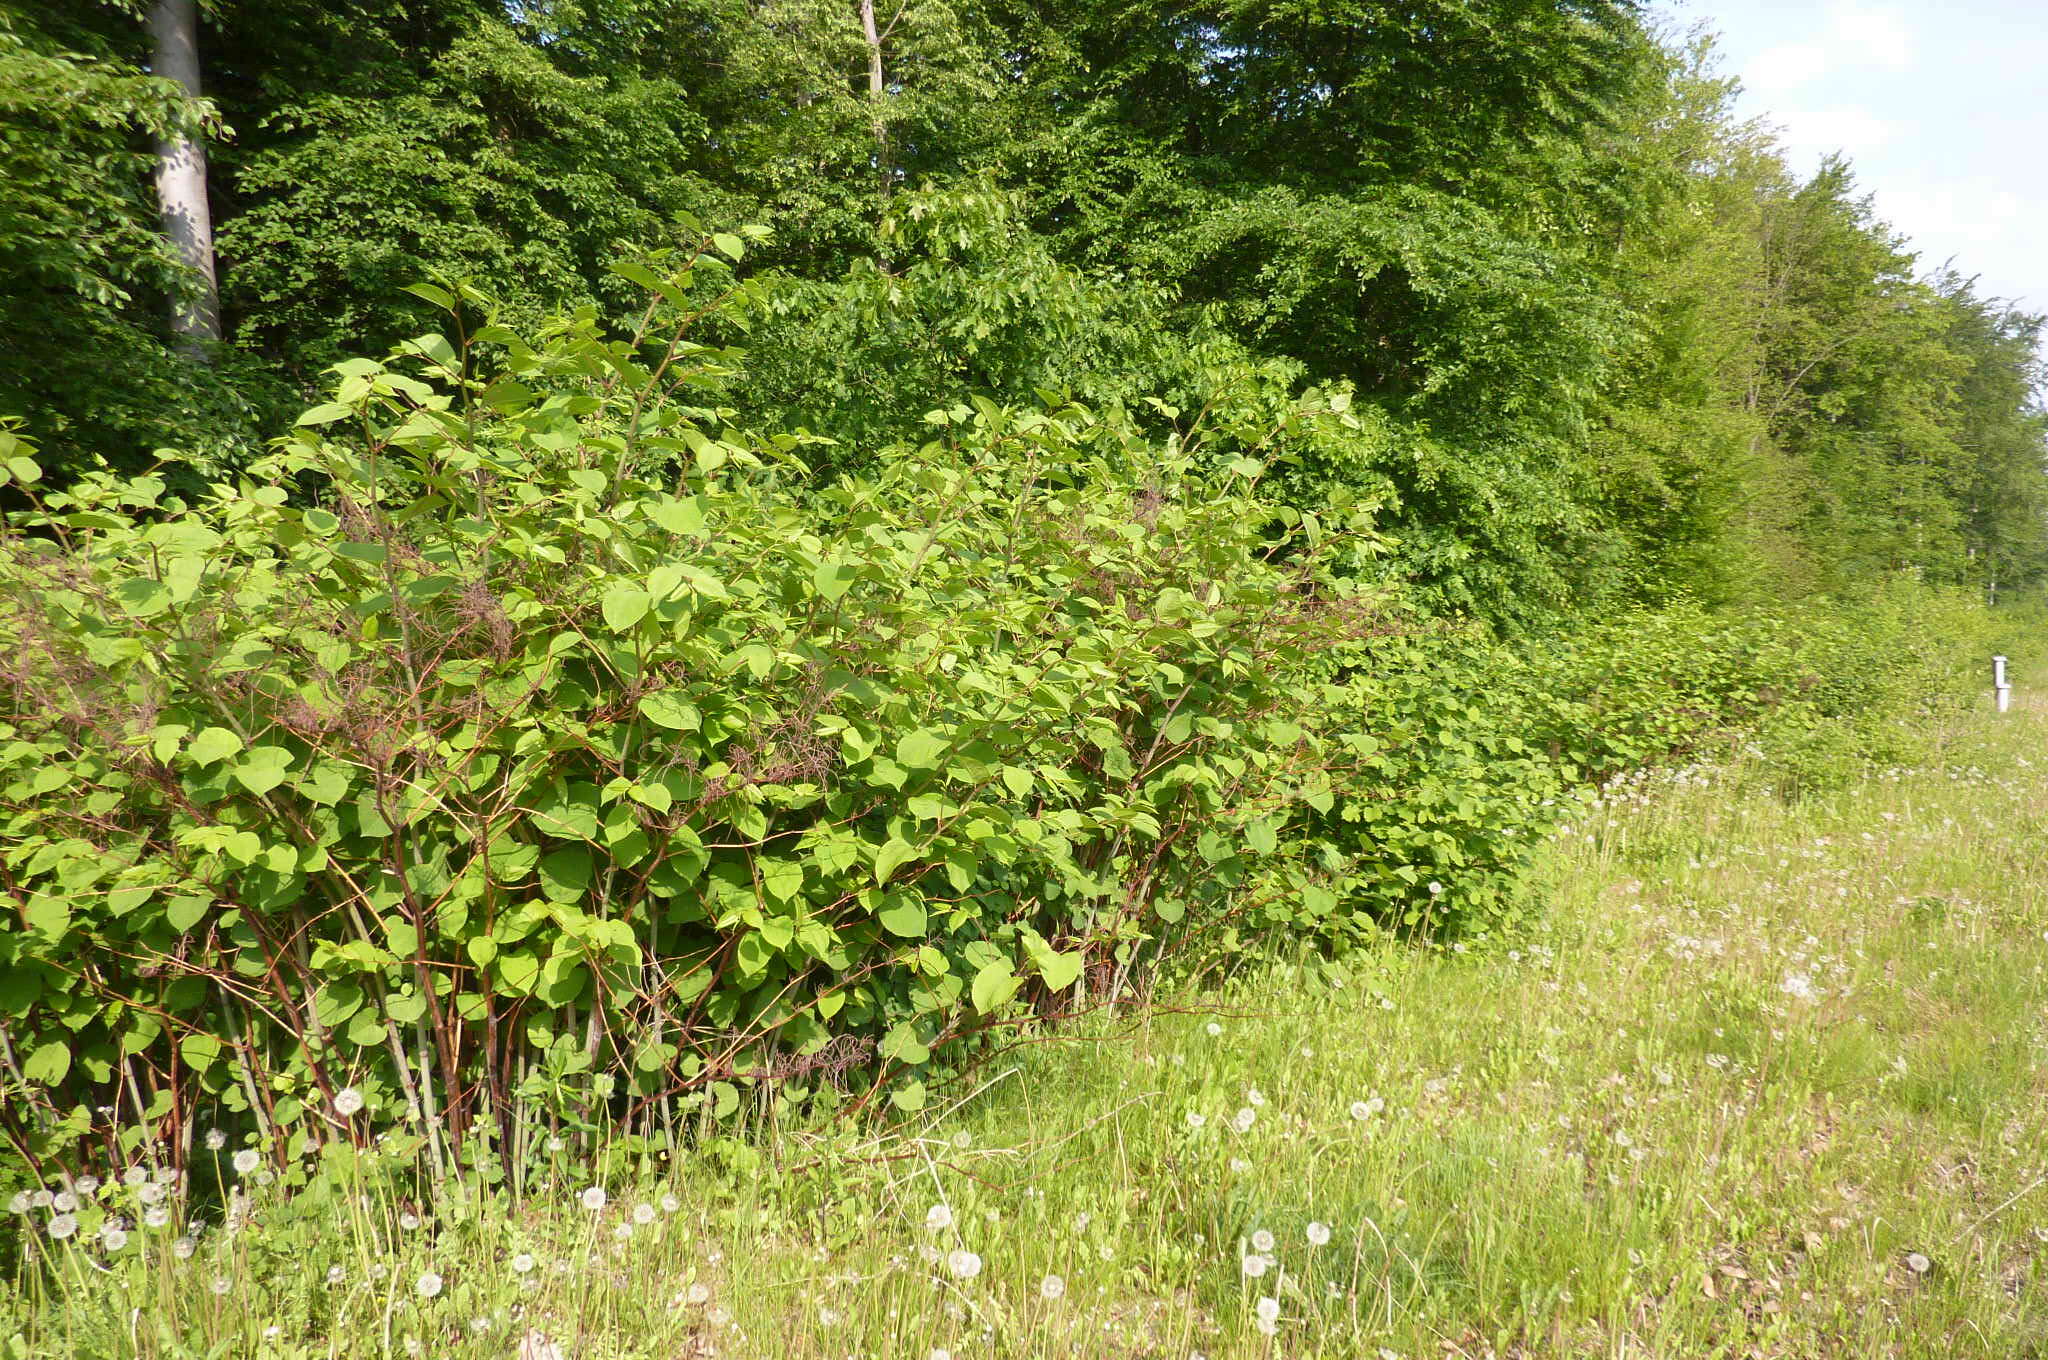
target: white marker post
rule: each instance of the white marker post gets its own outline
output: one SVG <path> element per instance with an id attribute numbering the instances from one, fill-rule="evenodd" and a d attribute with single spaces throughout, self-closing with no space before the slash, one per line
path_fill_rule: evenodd
<path id="1" fill-rule="evenodd" d="M 2007 678 L 2007 658 L 2001 654 L 1992 657 L 1995 704 L 1996 712 L 2003 714 L 2009 711 L 2010 704 L 2011 688 Z"/>

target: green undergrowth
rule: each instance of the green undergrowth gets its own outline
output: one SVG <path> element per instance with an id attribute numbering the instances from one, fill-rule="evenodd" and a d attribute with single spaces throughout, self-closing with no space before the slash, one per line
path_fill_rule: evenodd
<path id="1" fill-rule="evenodd" d="M 2036 1355 L 2048 1330 L 2040 1292 L 2048 1232 L 2048 1029 L 2048 710 L 2019 666 L 2021 704 L 2002 719 L 1978 706 L 1925 732 L 1921 759 L 1787 799 L 1780 768 L 1747 756 L 1613 779 L 1538 851 L 1544 923 L 1474 945 L 1368 947 L 1335 964 L 1312 959 L 1247 968 L 1220 986 L 1071 1018 L 1054 1041 L 994 1050 L 928 1111 L 893 1123 L 788 1123 L 710 1139 L 684 1158 L 640 1162 L 566 1145 L 524 1199 L 406 1192 L 375 1156 L 335 1150 L 311 1187 L 289 1197 L 265 1166 L 240 1179 L 230 1224 L 145 1226 L 142 1188 L 99 1187 L 63 1242 L 48 1237 L 52 1209 L 31 1207 L 17 1288 L 3 1308 L 18 1353 L 114 1356 L 896 1356 L 1986 1356 Z M 138 1219 L 116 1250 L 96 1233 L 107 1210 Z M 602 1207 L 583 1176 L 601 1168 Z"/>

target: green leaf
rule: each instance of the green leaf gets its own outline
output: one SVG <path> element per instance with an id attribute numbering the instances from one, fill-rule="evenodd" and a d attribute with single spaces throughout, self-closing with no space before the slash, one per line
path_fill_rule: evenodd
<path id="1" fill-rule="evenodd" d="M 668 690 L 641 696 L 638 702 L 638 711 L 651 722 L 668 729 L 682 731 L 697 731 L 702 720 L 699 710 L 680 696 L 676 691 Z"/>
<path id="2" fill-rule="evenodd" d="M 45 1085 L 53 1085 L 63 1080 L 71 1066 L 72 1054 L 68 1043 L 59 1041 L 41 1045 L 32 1052 L 22 1066 L 22 1076 L 29 1081 Z"/>
<path id="3" fill-rule="evenodd" d="M 193 763 L 203 767 L 239 753 L 243 748 L 243 743 L 237 735 L 227 729 L 218 727 L 207 727 L 187 744 L 186 755 Z"/>
<path id="4" fill-rule="evenodd" d="M 1033 777 L 1029 771 L 1013 766 L 1007 766 L 1002 769 L 1001 780 L 1013 795 L 1020 797 L 1027 795 L 1033 787 Z"/>
<path id="5" fill-rule="evenodd" d="M 873 866 L 873 872 L 877 884 L 885 884 L 901 865 L 917 856 L 917 850 L 903 840 L 892 838 L 876 854 Z"/>
<path id="6" fill-rule="evenodd" d="M 354 413 L 354 408 L 348 404 L 333 402 L 312 407 L 301 414 L 295 422 L 297 426 L 306 427 L 325 425 L 348 417 Z"/>
<path id="7" fill-rule="evenodd" d="M 630 585 L 617 585 L 606 593 L 601 604 L 601 610 L 606 624 L 612 631 L 622 633 L 631 629 L 646 616 L 651 604 L 650 596 L 644 589 Z"/>
<path id="8" fill-rule="evenodd" d="M 211 900 L 205 896 L 187 895 L 172 898 L 165 906 L 165 919 L 172 929 L 181 933 L 188 931 L 204 918 L 211 904 Z"/>
<path id="9" fill-rule="evenodd" d="M 814 587 L 819 595 L 829 601 L 836 601 L 843 597 L 857 576 L 856 568 L 847 564 L 828 560 L 820 563 L 813 576 Z"/>
<path id="10" fill-rule="evenodd" d="M 573 904 L 581 899 L 592 878 L 593 867 L 591 853 L 585 846 L 575 845 L 556 851 L 542 858 L 539 868 L 543 893 L 550 901 Z"/>
<path id="11" fill-rule="evenodd" d="M 1071 985 L 1080 977 L 1085 959 L 1079 951 L 1064 953 L 1049 951 L 1038 959 L 1040 976 L 1051 991 L 1063 991 Z"/>
<path id="12" fill-rule="evenodd" d="M 928 729 L 920 729 L 907 734 L 898 741 L 895 750 L 895 757 L 898 763 L 907 769 L 935 769 L 940 756 L 948 749 L 949 743 L 945 737 Z"/>
<path id="13" fill-rule="evenodd" d="M 909 894 L 893 894 L 887 904 L 876 915 L 885 930 L 901 938 L 917 938 L 925 936 L 927 925 L 926 910 L 922 900 Z"/>
<path id="14" fill-rule="evenodd" d="M 912 1081 L 896 1089 L 891 1096 L 891 1104 L 897 1109 L 906 1113 L 914 1113 L 924 1108 L 927 1101 L 927 1091 L 922 1081 Z"/>
<path id="15" fill-rule="evenodd" d="M 1022 984 L 1008 959 L 988 964 L 978 971 L 972 983 L 970 994 L 975 1009 L 984 1014 L 989 1014 L 1008 1002 L 1016 993 Z"/>
<path id="16" fill-rule="evenodd" d="M 717 250 L 735 262 L 741 261 L 745 252 L 744 242 L 738 236 L 728 233 L 713 233 L 712 241 Z"/>
<path id="17" fill-rule="evenodd" d="M 259 797 L 267 793 L 285 779 L 292 767 L 293 757 L 290 751 L 279 746 L 264 745 L 250 749 L 246 755 L 233 769 L 234 778 Z"/>

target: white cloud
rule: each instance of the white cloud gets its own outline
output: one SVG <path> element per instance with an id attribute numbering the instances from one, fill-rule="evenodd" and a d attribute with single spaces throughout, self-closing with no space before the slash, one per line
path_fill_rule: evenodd
<path id="1" fill-rule="evenodd" d="M 1914 37 L 1901 12 L 1887 8 L 1868 8 L 1851 0 L 1840 0 L 1829 7 L 1829 34 L 1863 63 L 1902 71 L 1913 64 Z"/>
<path id="2" fill-rule="evenodd" d="M 1759 93 L 1788 91 L 1809 84 L 1827 72 L 1829 64 L 1828 52 L 1819 45 L 1807 43 L 1786 43 L 1766 49 L 1749 61 L 1742 73 L 1743 85 Z"/>
<path id="3" fill-rule="evenodd" d="M 1897 124 L 1862 107 L 1845 106 L 1833 108 L 1788 111 L 1774 115 L 1772 120 L 1783 128 L 1785 146 L 1801 159 L 1816 161 L 1827 153 L 1844 152 L 1854 159 L 1880 149 L 1892 142 L 1900 129 Z"/>

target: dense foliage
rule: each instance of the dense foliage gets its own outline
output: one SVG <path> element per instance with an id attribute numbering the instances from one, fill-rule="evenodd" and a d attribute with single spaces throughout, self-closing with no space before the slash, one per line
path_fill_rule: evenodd
<path id="1" fill-rule="evenodd" d="M 1486 932 L 1518 916 L 1527 859 L 1570 780 L 1696 753 L 1732 732 L 1872 708 L 1888 688 L 1937 697 L 1958 633 L 1915 607 L 1887 626 L 1635 619 L 1524 659 L 1332 570 L 1374 547 L 1370 513 L 1305 515 L 1265 492 L 1266 463 L 1240 454 L 1211 474 L 1200 443 L 1153 444 L 1128 418 L 1068 403 L 1020 411 L 983 400 L 927 413 L 928 438 L 865 473 L 811 486 L 802 436 L 742 430 L 724 404 L 728 356 L 685 337 L 759 294 L 730 280 L 746 238 L 721 236 L 668 275 L 624 267 L 655 292 L 639 336 L 609 341 L 587 314 L 528 337 L 488 320 L 340 366 L 340 389 L 246 475 L 181 499 L 159 478 L 90 474 L 42 496 L 21 441 L 5 464 L 33 501 L 5 539 L 4 879 L 23 926 L 0 941 L 0 996 L 19 1095 L 0 1118 L 33 1156 L 111 1134 L 95 1107 L 137 1112 L 121 1138 L 191 1137 L 195 1110 L 219 1103 L 296 1150 L 329 1135 L 343 1087 L 428 1120 L 439 1159 L 480 1128 L 514 1146 L 520 1108 L 587 1126 L 605 1110 L 643 1131 L 733 1113 L 748 1088 L 836 1101 L 852 1067 L 914 1109 L 935 1048 L 1122 991 L 1133 968 L 1225 952 L 1275 932 L 1337 948 L 1390 927 Z M 1260 441 L 1277 452 L 1358 423 L 1340 403 L 1289 409 Z M 463 319 L 481 300 L 420 289 Z"/>
<path id="2" fill-rule="evenodd" d="M 893 13 L 819 0 L 215 0 L 198 11 L 204 99 L 154 76 L 141 2 L 0 10 L 0 884 L 19 927 L 0 935 L 0 1125 L 28 1164 L 143 1140 L 187 1148 L 203 1111 L 262 1132 L 279 1155 L 337 1133 L 343 1087 L 428 1130 L 434 1158 L 518 1145 L 517 1110 L 652 1133 L 730 1115 L 750 1090 L 916 1107 L 925 1073 L 984 1038 L 1124 991 L 1161 962 L 1198 969 L 1276 937 L 1335 951 L 1384 930 L 1485 933 L 1519 919 L 1534 847 L 1579 784 L 1763 741 L 1796 789 L 1911 750 L 1894 719 L 1963 694 L 1957 659 L 1983 633 L 1963 595 L 2029 585 L 2048 571 L 2039 320 L 1916 267 L 1837 163 L 1804 181 L 1729 106 L 1700 49 L 1660 42 L 1628 0 L 1178 7 L 909 0 Z M 206 143 L 223 338 L 196 349 L 171 334 L 194 275 L 161 234 L 148 178 L 160 138 Z"/>

